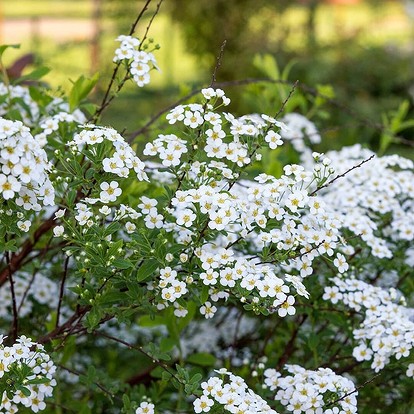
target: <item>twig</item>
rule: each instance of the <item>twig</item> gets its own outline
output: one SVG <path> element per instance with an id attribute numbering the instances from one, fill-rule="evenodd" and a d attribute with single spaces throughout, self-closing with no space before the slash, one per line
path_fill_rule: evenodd
<path id="1" fill-rule="evenodd" d="M 276 113 L 275 118 L 278 118 L 280 115 L 284 110 L 286 105 L 290 99 L 298 85 L 299 85 L 299 81 L 297 79 L 292 86 L 287 97 L 283 102 L 278 112 Z M 269 127 L 271 127 L 270 125 Z"/>
<path id="2" fill-rule="evenodd" d="M 8 276 L 12 298 L 12 303 L 13 319 L 11 331 L 11 336 L 14 342 L 17 338 L 18 334 L 18 314 L 17 310 L 16 297 L 14 287 L 13 273 L 11 270 L 11 268 L 9 252 L 8 251 L 4 254 L 6 254 L 6 260 L 9 276 Z"/>
<path id="3" fill-rule="evenodd" d="M 105 387 L 99 383 L 95 381 L 93 383 L 106 394 L 111 398 L 117 398 L 118 400 L 122 400 L 118 397 Z M 83 375 L 83 374 L 78 371 L 60 364 L 58 364 L 58 367 L 79 377 Z"/>
<path id="4" fill-rule="evenodd" d="M 27 296 L 35 279 L 36 275 L 36 274 L 38 270 L 35 269 L 33 272 L 31 279 L 23 295 L 20 303 L 18 309 L 18 313 L 20 312 L 21 308 L 22 307 Z"/>
<path id="5" fill-rule="evenodd" d="M 64 323 L 60 326 L 56 327 L 54 330 L 39 338 L 36 342 L 43 344 L 47 343 L 56 338 L 62 335 L 64 335 L 74 327 L 74 323 L 84 316 L 91 308 L 91 306 L 84 306 L 76 309 L 73 315 Z"/>
<path id="6" fill-rule="evenodd" d="M 222 58 L 223 58 L 224 50 L 227 42 L 228 41 L 224 40 L 220 49 L 219 55 L 217 57 L 215 66 L 213 72 L 211 81 L 209 87 L 213 87 L 214 86 L 216 82 L 216 78 L 218 70 L 221 66 Z"/>
<path id="7" fill-rule="evenodd" d="M 60 287 L 59 299 L 58 304 L 56 316 L 56 321 L 55 328 L 59 327 L 59 323 L 61 308 L 64 292 L 65 281 L 66 281 L 68 270 L 68 266 L 70 257 L 68 255 L 65 260 L 63 274 Z"/>
<path id="8" fill-rule="evenodd" d="M 145 356 L 153 361 L 156 365 L 160 367 L 167 372 L 176 380 L 181 384 L 183 384 L 180 378 L 179 378 L 170 370 L 168 365 L 151 355 L 144 351 L 143 347 L 134 345 L 127 342 L 121 339 L 112 336 L 105 333 L 101 331 L 94 331 L 93 334 L 98 335 L 114 341 L 123 345 L 132 350 L 136 350 Z"/>
<path id="9" fill-rule="evenodd" d="M 291 335 L 291 337 L 288 342 L 284 350 L 284 352 L 279 359 L 277 365 L 277 369 L 279 370 L 283 367 L 295 350 L 295 344 L 297 336 L 299 332 L 300 328 L 304 323 L 308 317 L 308 313 L 301 316 L 301 321 L 297 323 L 297 324 Z"/>
<path id="10" fill-rule="evenodd" d="M 325 184 L 317 188 L 311 193 L 310 192 L 309 196 L 313 196 L 314 195 L 322 189 L 327 187 L 333 183 L 340 178 L 342 178 L 352 171 L 360 167 L 364 164 L 368 162 L 375 157 L 375 153 L 368 158 L 362 161 L 358 164 L 350 168 L 342 174 L 338 175 L 329 181 Z"/>
<path id="11" fill-rule="evenodd" d="M 159 12 L 163 0 L 159 0 L 159 1 L 157 4 L 156 9 L 152 16 L 151 17 L 149 22 L 146 28 L 144 35 L 141 40 L 141 45 L 145 41 L 148 35 L 149 31 L 156 16 Z M 132 24 L 131 30 L 129 35 L 132 35 L 135 31 L 137 25 L 139 21 L 140 17 L 139 17 L 133 25 Z"/>
<path id="12" fill-rule="evenodd" d="M 137 130 L 129 133 L 127 140 L 130 144 L 136 137 L 144 132 L 164 114 L 175 108 L 178 105 L 186 101 L 199 93 L 201 89 L 196 89 L 191 92 L 185 96 L 176 101 L 172 104 L 166 107 L 154 115 L 150 119 L 147 123 Z"/>
<path id="13" fill-rule="evenodd" d="M 333 401 L 328 404 L 327 404 L 323 407 L 328 407 L 332 406 L 337 403 L 343 400 L 349 396 L 357 392 L 361 389 L 367 385 L 372 382 L 382 374 L 380 372 L 373 377 L 354 389 L 354 390 Z"/>
<path id="14" fill-rule="evenodd" d="M 44 222 L 39 227 L 35 232 L 31 240 L 28 239 L 22 246 L 19 253 L 13 253 L 10 258 L 10 262 L 8 266 L 0 272 L 0 287 L 6 282 L 10 275 L 11 275 L 20 268 L 23 262 L 30 253 L 32 252 L 33 248 L 42 236 L 52 228 L 55 227 L 54 214 Z"/>
<path id="15" fill-rule="evenodd" d="M 109 96 L 119 70 L 123 61 L 119 60 L 116 64 L 114 69 L 109 83 L 103 98 L 99 107 L 95 112 L 93 116 L 87 122 L 95 123 L 99 118 L 102 113 L 107 107 L 111 102 L 123 86 L 129 74 L 126 74 L 123 80 L 118 86 L 117 91 L 113 95 Z M 152 1 L 153 0 L 147 0 L 130 29 L 129 36 L 133 35 L 140 20 Z M 159 7 L 158 7 L 155 14 L 158 12 Z"/>

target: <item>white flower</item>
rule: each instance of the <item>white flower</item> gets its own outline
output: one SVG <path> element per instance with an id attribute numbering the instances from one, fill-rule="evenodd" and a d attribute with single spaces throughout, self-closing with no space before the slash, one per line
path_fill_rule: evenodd
<path id="1" fill-rule="evenodd" d="M 142 402 L 138 408 L 136 409 L 135 414 L 154 414 L 154 410 L 155 408 L 154 404 L 146 402 Z"/>
<path id="2" fill-rule="evenodd" d="M 272 149 L 274 149 L 283 144 L 280 134 L 272 130 L 268 132 L 265 137 L 265 141 L 269 143 L 269 147 Z"/>
<path id="3" fill-rule="evenodd" d="M 18 221 L 17 224 L 18 228 L 24 232 L 28 232 L 30 228 L 31 224 L 30 220 L 25 220 L 24 222 L 22 221 Z"/>
<path id="4" fill-rule="evenodd" d="M 205 316 L 206 319 L 212 318 L 217 310 L 216 306 L 212 305 L 211 303 L 207 301 L 204 305 L 200 307 L 200 313 Z"/>
<path id="5" fill-rule="evenodd" d="M 59 209 L 59 210 L 55 212 L 55 219 L 60 218 L 61 218 L 65 215 L 66 209 Z"/>
<path id="6" fill-rule="evenodd" d="M 407 368 L 406 375 L 409 377 L 414 377 L 414 363 L 412 363 L 408 365 L 408 370 Z"/>
<path id="7" fill-rule="evenodd" d="M 334 260 L 334 264 L 337 268 L 340 273 L 343 273 L 348 270 L 349 266 L 345 258 L 342 254 L 338 253 L 337 253 L 336 257 Z"/>
<path id="8" fill-rule="evenodd" d="M 119 183 L 115 181 L 111 181 L 110 183 L 104 182 L 100 184 L 100 187 L 102 191 L 100 193 L 100 199 L 103 203 L 114 202 L 119 195 L 121 195 L 122 191 L 119 187 Z"/>
<path id="9" fill-rule="evenodd" d="M 21 183 L 18 181 L 16 177 L 12 176 L 7 176 L 3 174 L 0 174 L 0 195 L 2 196 L 4 200 L 7 200 L 15 197 L 15 193 L 19 191 L 21 187 Z"/>
<path id="10" fill-rule="evenodd" d="M 273 304 L 274 307 L 279 306 L 278 310 L 278 314 L 280 317 L 284 317 L 287 315 L 293 315 L 297 312 L 293 305 L 295 302 L 295 298 L 292 296 L 288 296 L 284 302 L 280 304 L 280 300 L 275 300 Z"/>
<path id="11" fill-rule="evenodd" d="M 204 395 L 199 398 L 198 398 L 193 402 L 194 410 L 195 413 L 208 412 L 214 404 L 213 400 L 208 398 L 208 397 Z"/>

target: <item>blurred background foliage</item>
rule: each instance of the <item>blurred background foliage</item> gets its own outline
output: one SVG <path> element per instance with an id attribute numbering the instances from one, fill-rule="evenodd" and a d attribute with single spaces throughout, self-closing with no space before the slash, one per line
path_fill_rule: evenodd
<path id="1" fill-rule="evenodd" d="M 157 54 L 161 73 L 153 73 L 151 86 L 141 89 L 129 85 L 114 103 L 112 110 L 104 112 L 103 122 L 127 132 L 137 130 L 155 114 L 192 90 L 210 83 L 216 60 L 225 39 L 226 44 L 216 80 L 224 85 L 233 102 L 230 110 L 240 114 L 258 111 L 276 114 L 295 81 L 300 81 L 287 108 L 308 115 L 323 132 L 324 142 L 318 149 L 336 148 L 358 142 L 383 152 L 403 152 L 405 156 L 413 156 L 413 128 L 409 119 L 413 118 L 414 73 L 412 1 L 360 0 L 164 0 L 149 33 L 162 48 Z M 51 86 L 69 90 L 72 81 L 82 74 L 100 71 L 101 79 L 95 92 L 97 103 L 111 75 L 113 52 L 117 44 L 113 39 L 119 34 L 128 32 L 132 21 L 145 2 L 140 0 L 27 0 L 12 1 L 0 0 L 2 43 L 22 43 L 21 49 L 7 55 L 6 65 L 11 65 L 20 55 L 34 53 L 36 65 L 45 65 L 53 69 L 46 79 Z M 157 4 L 154 0 L 136 34 L 142 36 Z M 240 81 L 257 77 L 263 81 L 240 86 Z"/>

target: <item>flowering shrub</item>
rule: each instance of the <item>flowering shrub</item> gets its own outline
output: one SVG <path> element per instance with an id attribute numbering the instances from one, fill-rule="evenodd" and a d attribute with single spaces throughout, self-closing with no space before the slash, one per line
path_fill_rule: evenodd
<path id="1" fill-rule="evenodd" d="M 56 381 L 53 376 L 57 368 L 50 359 L 49 355 L 45 353 L 42 345 L 32 342 L 31 339 L 24 336 L 19 337 L 11 347 L 3 345 L 4 337 L 0 336 L 0 377 L 2 380 L 1 392 L 2 390 L 2 400 L 0 406 L 0 411 L 8 413 L 17 412 L 20 405 L 30 408 L 34 413 L 45 409 L 46 405 L 44 401 L 45 397 L 51 397 Z"/>
<path id="2" fill-rule="evenodd" d="M 413 161 L 395 155 L 379 157 L 361 145 L 323 154 L 312 149 L 322 138 L 315 124 L 298 113 L 283 114 L 284 103 L 277 115 L 262 114 L 236 115 L 228 110 L 231 100 L 214 82 L 189 103 L 176 105 L 159 122 L 159 130 L 140 152 L 131 137 L 99 123 L 100 116 L 129 79 L 141 87 L 150 81 L 150 71 L 157 68 L 153 46 L 145 37 L 139 41 L 132 34 L 118 37 L 114 74 L 101 104 L 94 111 L 84 100 L 98 79 L 79 78 L 67 98 L 53 99 L 46 88 L 9 85 L 6 78 L 1 86 L 0 151 L 0 250 L 0 326 L 6 335 L 0 341 L 0 368 L 1 412 L 13 413 L 23 406 L 35 411 L 75 410 L 84 413 L 224 412 L 239 413 L 369 413 L 372 407 L 393 409 L 402 402 L 409 404 L 413 372 L 413 342 L 412 277 L 414 225 Z M 287 163 L 278 177 L 264 172 L 263 154 L 279 157 L 284 146 L 297 153 L 298 163 Z M 125 76 L 117 79 L 123 67 Z"/>

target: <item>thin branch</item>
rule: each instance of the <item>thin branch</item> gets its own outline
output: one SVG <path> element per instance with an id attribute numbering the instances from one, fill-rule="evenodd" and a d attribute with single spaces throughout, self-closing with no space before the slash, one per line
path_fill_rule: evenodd
<path id="1" fill-rule="evenodd" d="M 342 178 L 352 171 L 360 167 L 371 160 L 375 157 L 375 153 L 368 158 L 362 161 L 358 164 L 350 168 L 342 174 L 338 175 L 329 181 L 325 184 L 317 188 L 311 193 L 310 192 L 309 196 L 313 196 L 314 195 L 322 189 L 327 187 L 333 183 L 340 178 Z"/>
<path id="2" fill-rule="evenodd" d="M 64 323 L 60 326 L 56 327 L 54 330 L 39 338 L 36 342 L 43 344 L 50 342 L 50 341 L 63 335 L 68 335 L 68 332 L 76 326 L 78 320 L 84 316 L 91 308 L 91 306 L 84 306 L 76 309 L 73 315 Z"/>
<path id="3" fill-rule="evenodd" d="M 378 373 L 373 377 L 351 391 L 347 393 L 341 397 L 325 405 L 324 407 L 328 407 L 332 406 L 337 403 L 343 400 L 349 396 L 357 392 L 364 387 L 372 382 L 379 377 L 382 373 Z"/>
<path id="4" fill-rule="evenodd" d="M 163 0 L 159 0 L 159 1 L 157 4 L 156 9 L 152 16 L 151 17 L 149 22 L 146 28 L 146 30 L 142 39 L 141 38 L 141 43 L 144 43 L 148 35 L 149 31 L 156 16 L 159 12 Z M 138 18 L 134 23 L 131 28 L 130 35 L 132 35 L 135 31 L 135 30 L 140 18 Z"/>
<path id="5" fill-rule="evenodd" d="M 65 281 L 66 281 L 68 270 L 68 266 L 70 257 L 68 256 L 67 256 L 64 263 L 64 267 L 63 274 L 60 287 L 59 298 L 57 309 L 56 317 L 56 321 L 55 328 L 59 327 L 59 323 L 61 308 L 64 292 Z"/>
<path id="6" fill-rule="evenodd" d="M 153 361 L 156 365 L 160 367 L 167 372 L 177 381 L 181 384 L 183 384 L 180 378 L 179 378 L 171 371 L 169 366 L 163 362 L 153 356 L 152 356 L 145 351 L 142 346 L 137 346 L 129 343 L 121 339 L 112 336 L 101 331 L 94 331 L 93 333 L 111 340 L 121 344 L 125 346 L 129 349 L 138 351 L 145 356 Z"/>
<path id="7" fill-rule="evenodd" d="M 31 279 L 28 285 L 25 290 L 18 308 L 18 313 L 19 313 L 29 292 L 37 274 L 38 270 L 35 269 L 33 272 Z"/>
<path id="8" fill-rule="evenodd" d="M 191 92 L 185 96 L 176 101 L 172 104 L 166 107 L 151 117 L 149 121 L 137 130 L 129 133 L 127 140 L 130 144 L 138 135 L 140 135 L 143 133 L 154 123 L 163 115 L 182 103 L 185 102 L 192 97 L 200 93 L 201 89 L 196 89 Z"/>
<path id="9" fill-rule="evenodd" d="M 42 236 L 51 229 L 55 226 L 54 215 L 53 213 L 45 222 L 43 222 L 35 232 L 32 238 L 25 241 L 22 246 L 18 253 L 13 253 L 10 258 L 10 262 L 8 266 L 0 272 L 0 287 L 6 282 L 10 275 L 13 275 L 15 271 L 19 270 L 23 262 L 30 253 L 32 252 L 33 248 Z"/>
<path id="10" fill-rule="evenodd" d="M 215 85 L 216 81 L 217 72 L 221 66 L 222 61 L 224 53 L 224 50 L 227 42 L 228 41 L 224 40 L 221 46 L 219 54 L 217 57 L 215 66 L 213 72 L 211 81 L 209 87 L 213 87 Z"/>
<path id="11" fill-rule="evenodd" d="M 18 313 L 17 308 L 15 291 L 14 286 L 13 273 L 11 269 L 10 258 L 8 250 L 5 254 L 6 254 L 6 260 L 8 271 L 9 276 L 8 276 L 12 298 L 12 306 L 13 318 L 11 330 L 11 336 L 13 340 L 13 342 L 17 339 L 18 333 Z"/>
<path id="12" fill-rule="evenodd" d="M 290 99 L 298 85 L 299 85 L 299 81 L 297 79 L 292 86 L 287 97 L 282 104 L 279 110 L 274 117 L 275 118 L 277 119 L 284 110 L 286 105 Z M 269 127 L 271 127 L 270 125 Z"/>
<path id="13" fill-rule="evenodd" d="M 114 69 L 109 83 L 103 98 L 99 107 L 95 112 L 93 116 L 87 122 L 95 123 L 99 118 L 102 113 L 107 107 L 111 102 L 123 86 L 128 76 L 128 72 L 118 86 L 116 92 L 110 96 L 111 89 L 116 79 L 116 77 L 123 61 L 119 60 L 116 64 Z M 144 14 L 148 8 L 152 0 L 147 0 L 130 29 L 129 36 L 133 35 L 139 22 Z M 159 6 L 156 11 L 156 13 L 158 12 Z"/>
<path id="14" fill-rule="evenodd" d="M 93 383 L 106 394 L 111 398 L 117 398 L 118 400 L 122 400 L 118 397 L 105 387 L 99 383 L 95 381 Z M 65 366 L 60 364 L 58 364 L 58 367 L 66 371 L 79 377 L 83 375 L 85 375 L 76 370 Z"/>
<path id="15" fill-rule="evenodd" d="M 308 314 L 303 314 L 299 323 L 299 320 L 296 326 L 291 335 L 291 337 L 288 342 L 285 348 L 283 353 L 279 359 L 277 365 L 277 369 L 279 370 L 283 367 L 295 350 L 295 342 L 301 326 L 304 324 L 308 317 Z"/>

